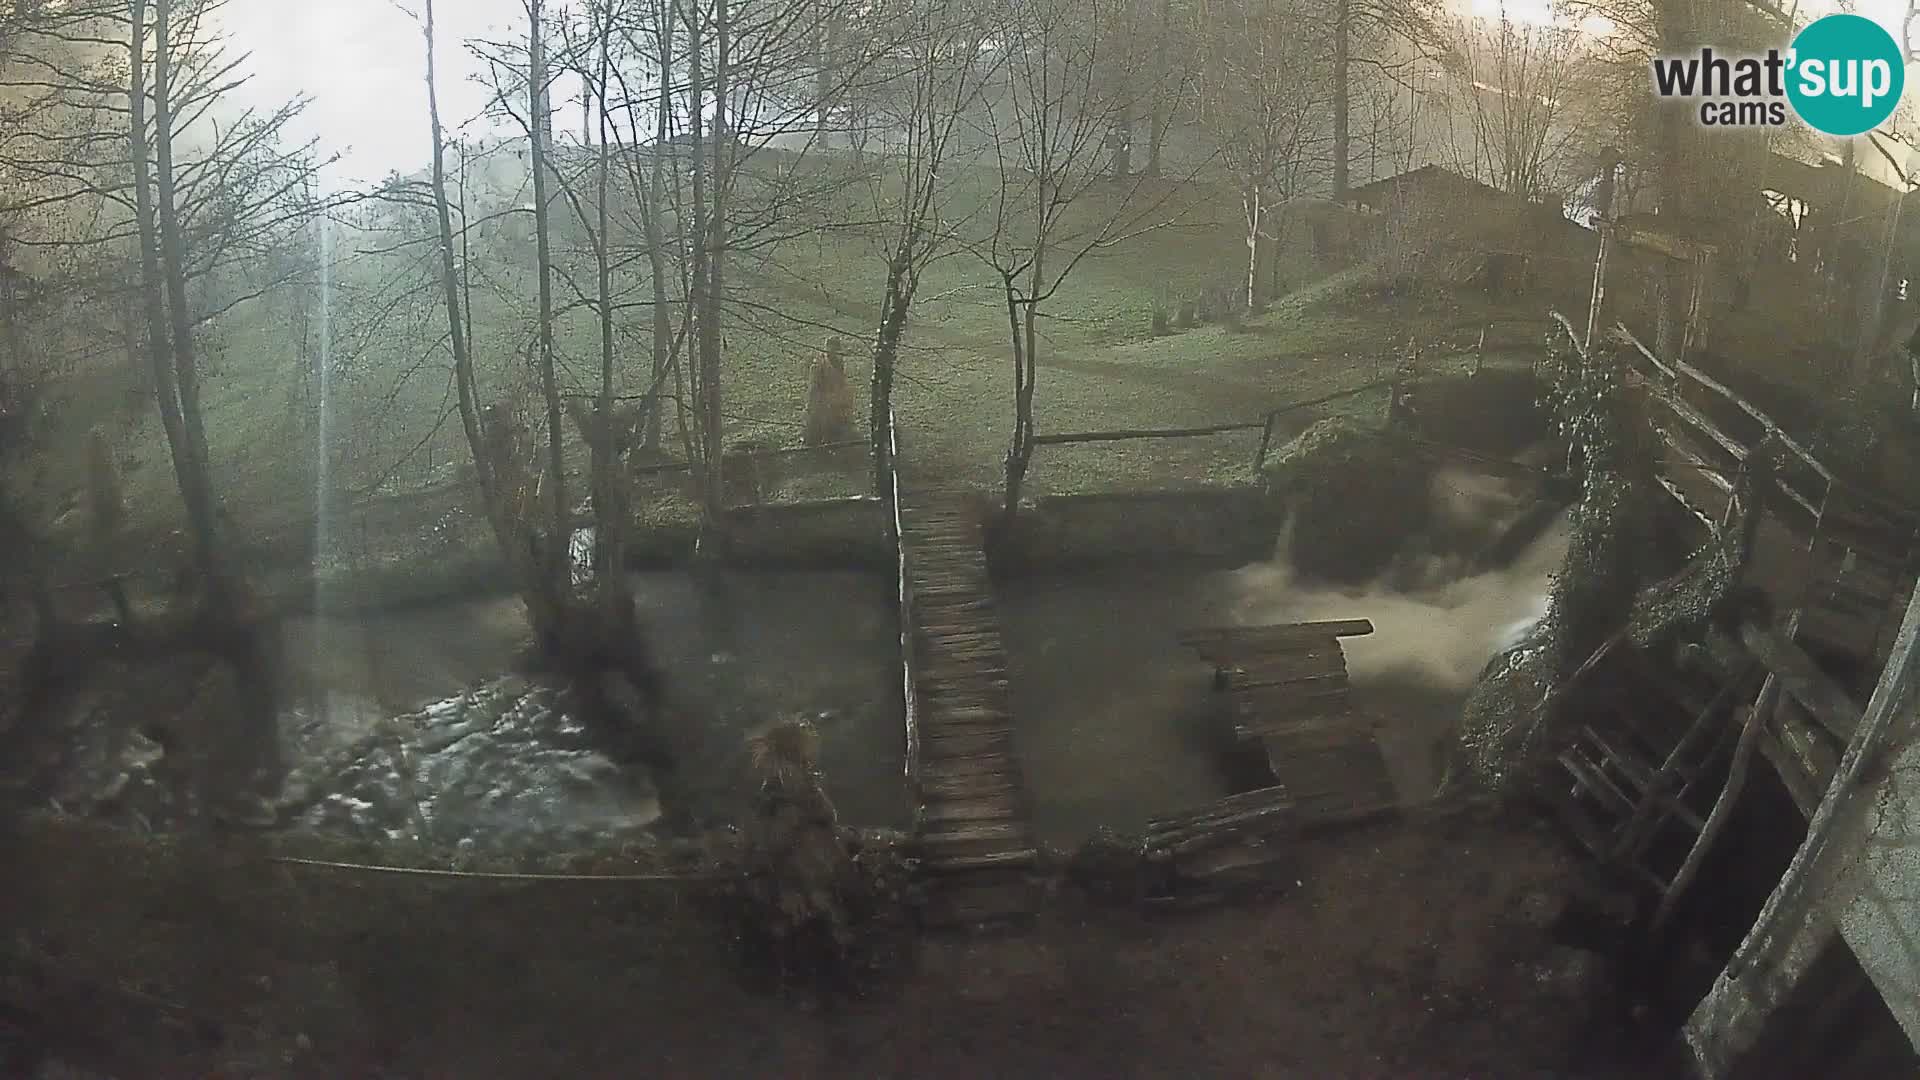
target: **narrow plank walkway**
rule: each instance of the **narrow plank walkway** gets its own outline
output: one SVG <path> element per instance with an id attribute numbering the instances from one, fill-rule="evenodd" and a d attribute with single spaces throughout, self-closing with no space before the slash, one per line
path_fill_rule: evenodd
<path id="1" fill-rule="evenodd" d="M 909 712 L 908 753 L 915 804 L 915 834 L 929 889 L 924 918 L 929 924 L 969 926 L 1004 921 L 1031 913 L 1035 900 L 1029 875 L 1038 857 L 1024 785 L 1014 749 L 1006 657 L 993 604 L 977 513 L 962 494 L 932 491 L 900 494 L 900 540 L 906 599 L 911 613 L 913 705 Z"/>

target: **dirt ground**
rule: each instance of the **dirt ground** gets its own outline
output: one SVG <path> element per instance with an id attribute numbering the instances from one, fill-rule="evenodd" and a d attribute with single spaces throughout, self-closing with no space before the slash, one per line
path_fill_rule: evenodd
<path id="1" fill-rule="evenodd" d="M 1636 1073 L 1592 1057 L 1595 1046 L 1616 1046 L 1598 958 L 1551 945 L 1547 927 L 1576 871 L 1552 833 L 1519 819 L 1461 815 L 1406 820 L 1302 841 L 1292 887 L 1267 900 L 1200 912 L 1147 915 L 1090 909 L 1070 891 L 1054 896 L 1035 926 L 983 936 L 924 937 L 905 973 L 871 987 L 861 1001 L 835 1005 L 750 991 L 721 932 L 649 933 L 634 909 L 563 884 L 491 892 L 484 882 L 421 901 L 430 884 L 331 885 L 278 872 L 283 886 L 341 912 L 335 922 L 387 923 L 380 931 L 249 932 L 260 911 L 223 910 L 236 898 L 158 882 L 150 895 L 76 895 L 57 882 L 38 891 L 43 908 L 7 911 L 24 937 L 61 956 L 61 966 L 218 1020 L 221 1034 L 149 1036 L 119 1008 L 74 1010 L 64 1058 L 115 1076 L 461 1077 L 1000 1076 L 1607 1077 Z M 357 905 L 336 904 L 325 889 L 408 889 L 390 908 L 365 894 Z"/>

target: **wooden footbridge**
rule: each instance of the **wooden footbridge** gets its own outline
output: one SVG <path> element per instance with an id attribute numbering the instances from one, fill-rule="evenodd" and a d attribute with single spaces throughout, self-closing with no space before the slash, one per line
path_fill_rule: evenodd
<path id="1" fill-rule="evenodd" d="M 923 917 L 929 924 L 971 926 L 1016 919 L 1030 913 L 1035 902 L 1030 875 L 1038 858 L 1023 781 L 1015 751 L 1006 659 L 991 595 L 978 509 L 963 492 L 902 492 L 896 480 L 896 527 L 899 544 L 907 713 L 907 768 L 915 807 L 914 830 L 919 857 L 930 887 Z"/>

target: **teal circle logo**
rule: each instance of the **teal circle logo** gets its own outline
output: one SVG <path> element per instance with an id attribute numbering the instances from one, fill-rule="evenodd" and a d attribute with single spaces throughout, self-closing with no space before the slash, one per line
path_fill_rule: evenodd
<path id="1" fill-rule="evenodd" d="M 1814 129 L 1832 136 L 1854 136 L 1867 132 L 1887 120 L 1896 108 L 1904 87 L 1904 57 L 1902 49 L 1889 32 L 1874 21 L 1856 14 L 1834 14 L 1818 19 L 1802 30 L 1792 43 L 1788 64 L 1787 95 L 1798 116 Z"/>

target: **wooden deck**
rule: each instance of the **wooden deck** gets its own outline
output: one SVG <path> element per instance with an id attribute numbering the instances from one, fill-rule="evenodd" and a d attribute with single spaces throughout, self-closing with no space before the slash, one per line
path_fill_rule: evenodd
<path id="1" fill-rule="evenodd" d="M 908 766 L 915 807 L 914 830 L 921 863 L 930 881 L 924 919 L 934 925 L 976 925 L 1016 918 L 1032 912 L 1034 898 L 1029 876 L 1038 856 L 1021 772 L 1014 750 L 1006 658 L 992 601 L 977 513 L 962 494 L 928 492 L 900 495 L 898 518 L 908 674 Z"/>
<path id="2" fill-rule="evenodd" d="M 1362 619 L 1259 626 L 1197 629 L 1181 634 L 1181 640 L 1215 666 L 1215 687 L 1230 696 L 1235 738 L 1260 745 L 1274 780 L 1273 790 L 1288 800 L 1290 821 L 1295 827 L 1362 820 L 1391 812 L 1401 804 L 1368 719 L 1354 712 L 1341 638 L 1373 633 L 1372 623 Z"/>
<path id="3" fill-rule="evenodd" d="M 1205 879 L 1219 869 L 1236 872 L 1267 859 L 1259 849 L 1276 832 L 1374 819 L 1401 807 L 1370 719 L 1355 712 L 1341 639 L 1373 633 L 1373 624 L 1360 618 L 1336 621 L 1265 626 L 1218 626 L 1181 633 L 1181 642 L 1213 663 L 1213 687 L 1230 697 L 1234 740 L 1260 747 L 1274 782 L 1270 786 L 1216 801 L 1194 811 L 1149 824 L 1145 845 L 1149 858 L 1179 859 L 1206 854 L 1207 865 L 1187 868 L 1187 875 Z M 1225 846 L 1236 850 L 1221 861 Z"/>
<path id="4" fill-rule="evenodd" d="M 1265 756 L 1271 783 L 1149 822 L 1139 835 L 1094 841 L 1077 856 L 1075 874 L 1097 892 L 1151 908 L 1179 908 L 1288 887 L 1294 883 L 1292 837 L 1313 828 L 1373 819 L 1392 812 L 1401 805 L 1368 720 L 1352 709 L 1341 637 L 1372 633 L 1367 620 L 1198 629 L 1181 634 L 1179 640 L 1215 666 L 1215 689 L 1231 698 L 1233 738 Z"/>

